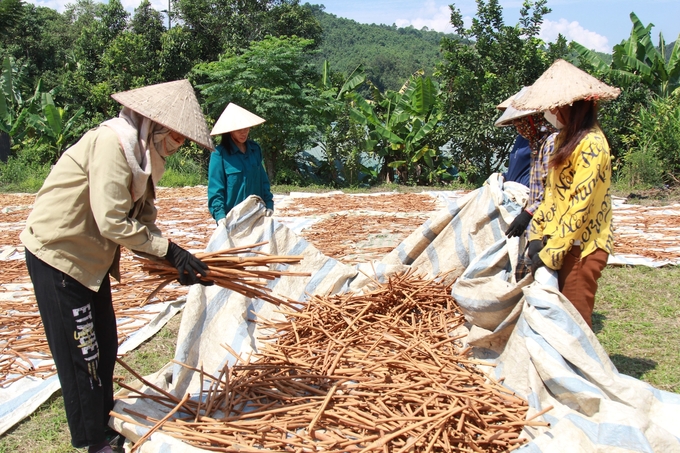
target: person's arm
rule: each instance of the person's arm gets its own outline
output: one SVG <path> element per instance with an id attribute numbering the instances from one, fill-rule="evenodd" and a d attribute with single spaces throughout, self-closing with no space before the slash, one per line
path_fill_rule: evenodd
<path id="1" fill-rule="evenodd" d="M 558 220 L 559 222 L 556 234 L 551 234 L 544 248 L 539 254 L 541 259 L 546 266 L 557 271 L 562 267 L 564 258 L 571 248 L 574 242 L 581 239 L 592 218 L 597 216 L 600 206 L 593 206 L 593 201 L 597 195 L 608 188 L 604 186 L 606 178 L 602 176 L 610 167 L 608 147 L 604 137 L 601 133 L 590 133 L 582 140 L 574 151 L 573 159 L 574 169 L 573 179 L 570 185 L 562 190 L 562 194 L 556 202 L 561 203 L 564 208 L 559 210 L 564 213 Z M 569 171 L 568 165 L 564 171 Z M 560 175 L 555 176 L 561 179 Z"/>
<path id="2" fill-rule="evenodd" d="M 551 205 L 550 206 L 551 201 L 545 199 L 539 205 L 534 212 L 530 223 L 529 236 L 529 241 L 536 240 L 541 240 L 543 239 L 546 220 L 546 212 L 552 212 Z"/>
<path id="3" fill-rule="evenodd" d="M 152 229 L 137 219 L 132 219 L 128 215 L 133 205 L 132 196 L 129 189 L 132 178 L 132 174 L 114 131 L 109 132 L 103 131 L 99 136 L 96 142 L 91 148 L 88 168 L 90 208 L 102 236 L 129 249 L 143 252 L 152 255 L 162 257 L 166 255 L 168 247 L 168 240 L 156 234 L 155 221 L 155 207 L 152 212 L 145 213 L 145 221 L 153 225 Z"/>
<path id="4" fill-rule="evenodd" d="M 266 170 L 264 166 L 263 154 L 260 146 L 256 144 L 259 154 L 259 159 L 261 163 L 260 168 L 262 184 L 262 198 L 265 203 L 267 209 L 273 210 L 273 195 L 271 191 L 271 187 L 269 179 Z"/>
<path id="5" fill-rule="evenodd" d="M 161 230 L 157 227 L 156 223 L 157 215 L 157 209 L 155 205 L 154 201 L 152 197 L 147 197 L 144 202 L 144 204 L 137 218 L 141 223 L 147 227 L 152 234 L 158 236 L 162 236 Z"/>
<path id="6" fill-rule="evenodd" d="M 544 198 L 546 178 L 547 178 L 549 161 L 554 151 L 554 144 L 557 134 L 551 134 L 546 140 L 542 146 L 536 159 L 531 184 L 531 191 L 536 194 L 531 204 L 525 209 L 533 215 Z"/>
<path id="7" fill-rule="evenodd" d="M 218 222 L 222 219 L 226 217 L 226 202 L 225 198 L 226 194 L 226 175 L 221 153 L 219 147 L 211 153 L 210 158 L 208 176 L 208 202 L 209 210 L 213 218 Z"/>

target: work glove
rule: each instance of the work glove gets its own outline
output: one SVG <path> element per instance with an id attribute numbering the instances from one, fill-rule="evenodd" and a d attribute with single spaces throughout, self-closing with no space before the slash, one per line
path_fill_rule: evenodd
<path id="1" fill-rule="evenodd" d="M 267 217 L 271 217 L 273 214 L 273 209 L 269 209 L 268 207 L 265 211 L 265 216 Z"/>
<path id="2" fill-rule="evenodd" d="M 521 210 L 523 211 L 512 221 L 505 233 L 507 237 L 520 237 L 526 230 L 532 218 L 532 214 L 525 210 Z"/>
<path id="3" fill-rule="evenodd" d="M 544 241 L 536 239 L 538 240 L 533 240 L 529 241 L 528 248 L 527 252 L 530 259 L 534 256 L 538 254 L 543 248 L 544 246 L 543 242 Z"/>
<path id="4" fill-rule="evenodd" d="M 545 264 L 542 260 L 539 255 L 539 253 L 536 253 L 531 259 L 531 273 L 532 277 L 534 277 L 537 270 L 541 267 L 545 266 Z"/>
<path id="5" fill-rule="evenodd" d="M 222 226 L 226 227 L 226 217 L 225 217 L 218 220 L 217 223 L 218 226 Z"/>
<path id="6" fill-rule="evenodd" d="M 210 281 L 206 282 L 199 280 L 198 273 L 203 277 L 207 277 L 208 266 L 202 261 L 186 250 L 172 242 L 169 242 L 168 250 L 165 258 L 171 265 L 177 269 L 178 273 L 178 280 L 181 285 L 190 285 L 198 283 L 208 286 L 214 283 Z"/>

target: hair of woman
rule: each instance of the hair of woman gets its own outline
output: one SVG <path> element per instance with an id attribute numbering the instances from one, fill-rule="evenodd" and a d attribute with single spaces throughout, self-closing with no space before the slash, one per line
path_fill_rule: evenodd
<path id="1" fill-rule="evenodd" d="M 550 161 L 549 166 L 553 168 L 561 166 L 571 155 L 581 140 L 598 124 L 597 115 L 598 110 L 597 105 L 594 101 L 579 100 L 574 102 L 568 109 L 566 124 L 559 134 L 556 141 L 557 147 Z"/>

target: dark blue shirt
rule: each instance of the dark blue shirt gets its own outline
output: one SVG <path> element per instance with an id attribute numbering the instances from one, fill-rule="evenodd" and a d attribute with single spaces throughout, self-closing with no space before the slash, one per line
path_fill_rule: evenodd
<path id="1" fill-rule="evenodd" d="M 518 135 L 509 156 L 509 162 L 507 171 L 503 175 L 506 181 L 512 181 L 520 183 L 528 187 L 530 182 L 531 154 L 531 149 L 528 140 L 520 135 Z"/>

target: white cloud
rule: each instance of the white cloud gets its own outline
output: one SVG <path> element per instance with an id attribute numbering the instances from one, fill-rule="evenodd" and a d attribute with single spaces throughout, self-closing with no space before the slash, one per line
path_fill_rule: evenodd
<path id="1" fill-rule="evenodd" d="M 417 29 L 421 29 L 425 27 L 432 30 L 449 33 L 453 33 L 453 28 L 450 22 L 450 16 L 451 12 L 448 5 L 437 5 L 434 0 L 427 0 L 415 15 L 415 19 L 397 19 L 393 22 L 399 27 L 405 27 L 412 26 Z"/>
<path id="2" fill-rule="evenodd" d="M 65 9 L 65 6 L 68 2 L 68 0 L 28 0 L 28 2 L 40 7 L 46 7 L 54 9 L 62 13 Z"/>
<path id="3" fill-rule="evenodd" d="M 597 51 L 610 53 L 612 49 L 608 42 L 608 38 L 595 32 L 587 30 L 580 25 L 577 21 L 571 21 L 561 18 L 558 22 L 547 20 L 543 22 L 540 34 L 540 38 L 547 42 L 554 42 L 560 33 L 569 41 L 575 41 L 589 49 L 593 49 Z"/>

